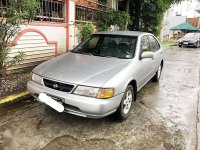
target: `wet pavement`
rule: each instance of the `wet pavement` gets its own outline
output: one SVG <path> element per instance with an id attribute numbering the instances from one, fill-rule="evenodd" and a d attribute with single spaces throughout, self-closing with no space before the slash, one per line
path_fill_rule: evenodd
<path id="1" fill-rule="evenodd" d="M 120 150 L 176 150 L 192 150 L 196 149 L 197 141 L 197 134 L 196 130 L 197 118 L 197 111 L 199 84 L 199 78 L 200 50 L 193 48 L 178 48 L 165 51 L 165 61 L 161 79 L 159 84 L 150 82 L 143 88 L 139 91 L 137 100 L 134 104 L 129 118 L 123 122 L 118 122 L 111 116 L 97 120 L 84 118 L 64 113 L 60 114 L 42 104 L 28 100 L 19 105 L 10 108 L 6 110 L 0 110 L 0 137 L 3 136 L 5 131 L 13 129 L 18 133 L 16 138 L 19 143 L 18 149 L 27 150 L 41 149 L 48 150 L 50 149 L 55 150 L 59 149 L 82 150 L 88 149 L 103 150 L 111 150 L 115 149 Z"/>

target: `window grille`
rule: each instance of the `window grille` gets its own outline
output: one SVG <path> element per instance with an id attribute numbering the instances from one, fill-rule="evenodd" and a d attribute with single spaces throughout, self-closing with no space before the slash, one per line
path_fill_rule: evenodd
<path id="1" fill-rule="evenodd" d="M 63 22 L 65 20 L 64 15 L 64 4 L 65 4 L 63 0 L 39 0 L 40 4 L 39 3 L 39 8 L 38 8 L 36 16 L 34 20 L 39 21 L 46 21 Z M 0 11 L 6 11 L 6 10 L 9 6 L 9 0 L 1 0 L 0 3 Z"/>
<path id="2" fill-rule="evenodd" d="M 64 2 L 61 0 L 40 0 L 40 6 L 38 10 L 37 9 L 37 14 L 35 20 L 40 21 L 46 21 L 63 22 L 65 20 L 64 17 Z"/>
<path id="3" fill-rule="evenodd" d="M 7 9 L 9 5 L 8 0 L 1 0 L 0 3 L 0 11 L 4 11 L 2 10 L 6 11 L 6 9 Z"/>
<path id="4" fill-rule="evenodd" d="M 87 21 L 96 23 L 97 22 L 101 20 L 103 12 L 105 12 L 107 7 L 105 7 L 107 6 L 101 3 L 89 0 L 80 0 L 77 2 L 76 9 L 76 17 L 75 15 L 76 22 L 83 22 Z"/>

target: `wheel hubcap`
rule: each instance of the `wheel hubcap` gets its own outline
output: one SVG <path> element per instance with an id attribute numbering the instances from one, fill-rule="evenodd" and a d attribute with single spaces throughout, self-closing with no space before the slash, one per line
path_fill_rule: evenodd
<path id="1" fill-rule="evenodd" d="M 158 70 L 157 77 L 159 79 L 161 75 L 161 69 L 162 71 L 161 66 L 161 64 Z"/>
<path id="2" fill-rule="evenodd" d="M 127 91 L 125 100 L 124 101 L 123 106 L 123 110 L 124 114 L 128 114 L 129 111 L 131 107 L 132 101 L 132 93 L 129 89 L 129 91 Z"/>

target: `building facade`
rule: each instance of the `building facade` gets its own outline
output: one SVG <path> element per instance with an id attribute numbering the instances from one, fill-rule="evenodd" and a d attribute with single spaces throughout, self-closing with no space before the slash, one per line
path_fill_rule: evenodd
<path id="1" fill-rule="evenodd" d="M 105 11 L 107 7 L 117 9 L 117 0 L 39 0 L 40 4 L 37 14 L 35 18 L 31 23 L 21 26 L 21 30 L 12 41 L 15 45 L 11 50 L 10 56 L 13 57 L 20 51 L 24 52 L 26 56 L 25 61 L 21 64 L 8 69 L 9 70 L 16 70 L 20 68 L 29 68 L 38 64 L 55 56 L 62 54 L 71 49 L 78 44 L 77 35 L 77 28 L 80 23 L 88 21 L 94 23 L 101 19 L 101 14 Z M 2 0 L 0 3 L 0 8 L 8 7 L 8 0 Z"/>

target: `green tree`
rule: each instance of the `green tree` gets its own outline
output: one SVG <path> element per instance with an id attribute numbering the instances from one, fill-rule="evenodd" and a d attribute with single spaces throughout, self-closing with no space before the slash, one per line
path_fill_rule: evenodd
<path id="1" fill-rule="evenodd" d="M 105 12 L 104 12 L 101 20 L 98 24 L 98 31 L 106 31 L 110 30 L 111 25 L 112 26 L 114 26 L 118 27 L 118 30 L 127 30 L 127 26 L 131 23 L 130 18 L 130 17 L 129 13 L 128 13 L 124 11 L 116 11 L 113 9 L 109 9 Z"/>
<path id="2" fill-rule="evenodd" d="M 180 3 L 182 0 L 140 0 L 125 0 L 126 2 L 126 6 L 125 10 L 130 13 L 132 23 L 129 27 L 130 30 L 136 30 L 149 32 L 153 33 L 158 36 L 160 34 L 161 26 L 164 15 L 164 14 L 169 7 L 174 3 Z"/>
<path id="3" fill-rule="evenodd" d="M 13 45 L 11 45 L 11 41 L 16 34 L 20 31 L 20 25 L 21 25 L 27 22 L 30 22 L 35 16 L 38 4 L 37 0 L 9 0 L 8 3 L 8 8 L 5 8 L 1 7 L 0 12 L 0 76 L 5 76 L 6 74 L 6 68 L 20 63 L 24 60 L 24 53 L 20 52 L 16 55 L 13 58 L 9 57 L 10 49 Z"/>

